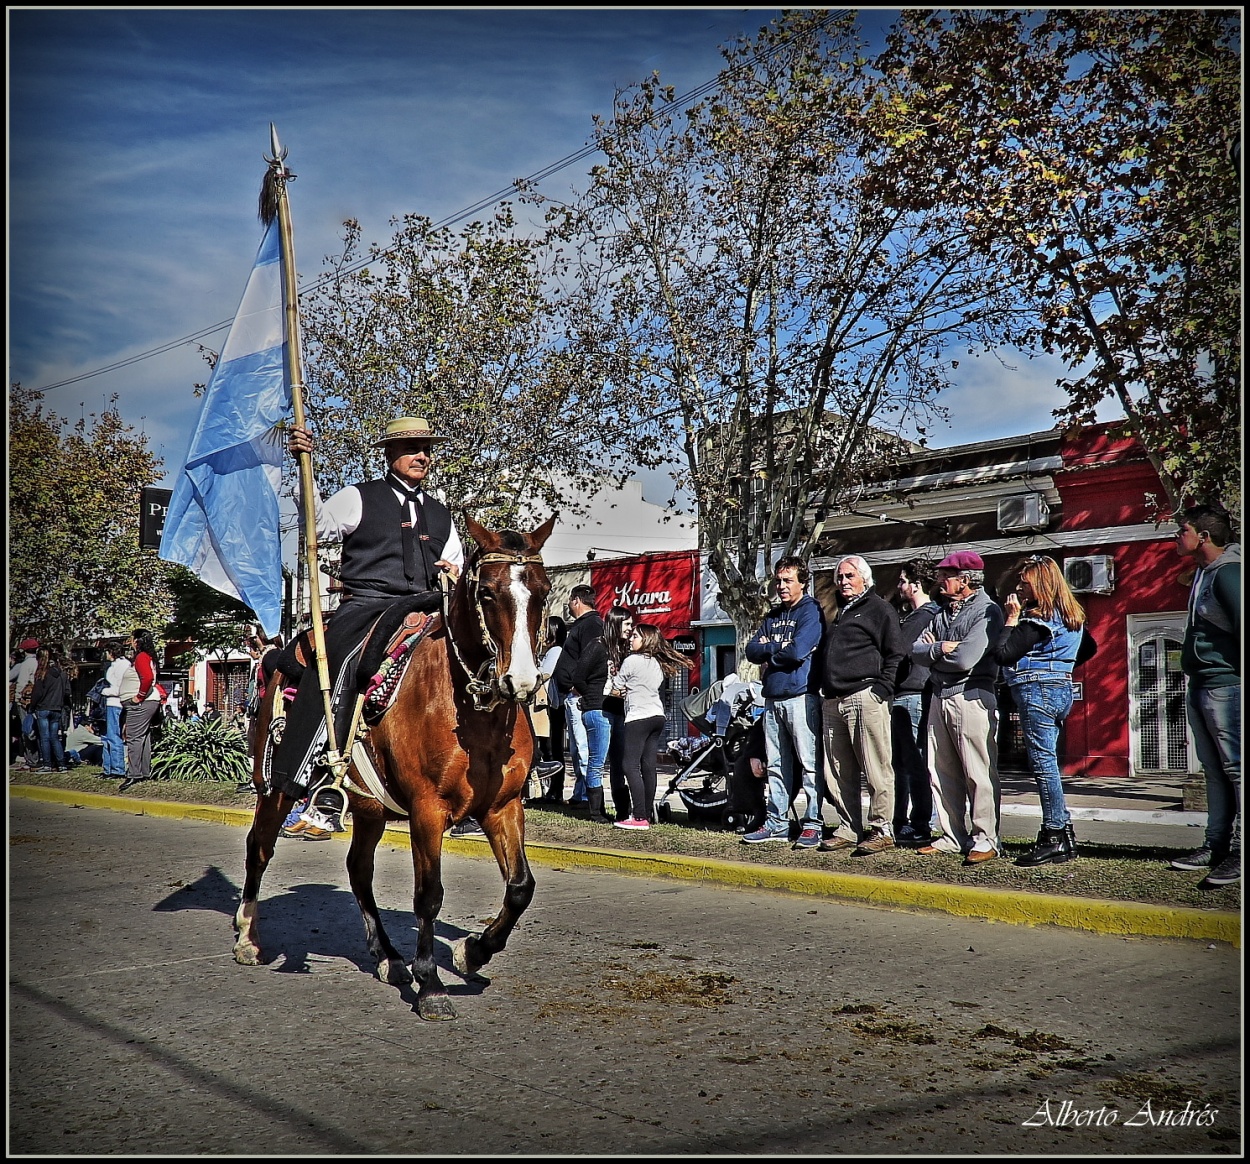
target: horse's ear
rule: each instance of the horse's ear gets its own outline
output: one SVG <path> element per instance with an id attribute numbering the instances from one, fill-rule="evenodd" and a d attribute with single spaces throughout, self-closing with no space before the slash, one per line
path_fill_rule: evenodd
<path id="1" fill-rule="evenodd" d="M 466 531 L 481 548 L 485 549 L 497 540 L 492 532 L 481 525 L 471 516 L 466 513 L 464 518 Z"/>
<path id="2" fill-rule="evenodd" d="M 529 535 L 532 545 L 535 550 L 541 549 L 553 531 L 559 516 L 558 513 L 552 515 L 549 519 L 537 528 Z"/>

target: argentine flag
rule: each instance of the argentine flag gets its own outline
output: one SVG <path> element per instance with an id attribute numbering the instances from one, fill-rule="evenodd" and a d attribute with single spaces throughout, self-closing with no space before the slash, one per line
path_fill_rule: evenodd
<path id="1" fill-rule="evenodd" d="M 174 485 L 159 550 L 159 558 L 184 565 L 208 585 L 249 605 L 268 636 L 280 631 L 283 587 L 278 495 L 281 475 L 282 443 L 278 426 L 291 410 L 283 321 L 283 291 L 278 222 L 267 228 L 239 308 L 209 380 L 183 468 Z"/>

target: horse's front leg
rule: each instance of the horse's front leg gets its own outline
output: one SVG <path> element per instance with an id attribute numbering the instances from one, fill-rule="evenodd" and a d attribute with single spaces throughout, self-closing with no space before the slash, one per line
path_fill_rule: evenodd
<path id="1" fill-rule="evenodd" d="M 439 976 L 435 958 L 435 921 L 441 909 L 444 893 L 441 877 L 442 833 L 447 824 L 446 814 L 437 800 L 432 804 L 420 804 L 415 797 L 410 822 L 411 849 L 414 868 L 414 910 L 417 932 L 417 944 L 411 968 L 413 977 L 418 985 L 418 1014 L 423 1020 L 453 1020 L 457 1016 Z"/>
<path id="2" fill-rule="evenodd" d="M 457 971 L 466 976 L 474 973 L 505 947 L 510 933 L 532 900 L 535 883 L 524 849 L 524 816 L 521 802 L 518 798 L 487 814 L 480 822 L 489 841 L 505 881 L 504 904 L 498 915 L 480 935 L 468 935 L 453 946 L 453 963 Z"/>
<path id="3" fill-rule="evenodd" d="M 233 950 L 235 962 L 246 965 L 260 965 L 262 960 L 258 931 L 258 900 L 262 878 L 274 853 L 279 831 L 293 801 L 291 797 L 277 790 L 265 795 L 258 795 L 253 822 L 246 840 L 245 882 L 240 902 L 233 922 L 237 937 Z"/>
<path id="4" fill-rule="evenodd" d="M 350 885 L 362 915 L 368 948 L 374 959 L 377 977 L 385 983 L 401 986 L 411 982 L 411 977 L 399 952 L 395 949 L 383 927 L 373 891 L 376 848 L 385 831 L 385 811 L 375 802 L 364 807 L 361 802 L 353 801 L 352 837 L 347 856 L 347 869 Z"/>

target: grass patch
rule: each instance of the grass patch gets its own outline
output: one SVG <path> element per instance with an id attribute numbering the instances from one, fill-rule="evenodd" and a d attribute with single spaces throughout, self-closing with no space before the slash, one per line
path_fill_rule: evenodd
<path id="1" fill-rule="evenodd" d="M 1016 868 L 1011 861 L 1033 844 L 1031 838 L 1005 838 L 1006 857 L 966 869 L 957 856 L 923 856 L 901 848 L 859 859 L 844 853 L 795 852 L 787 845 L 743 845 L 736 834 L 674 823 L 657 825 L 645 832 L 632 832 L 594 823 L 561 807 L 532 806 L 526 809 L 526 840 L 555 844 L 830 871 L 872 878 L 982 887 L 1237 913 L 1241 907 L 1241 883 L 1209 891 L 1198 890 L 1200 875 L 1171 870 L 1166 862 L 1186 850 L 1155 846 L 1079 843 L 1079 859 L 1062 865 L 1028 869 Z M 250 793 L 237 793 L 233 784 L 155 780 L 127 796 L 249 809 L 255 801 Z M 108 794 L 116 792 L 118 780 L 101 778 L 99 767 L 84 766 L 69 773 L 10 772 L 11 784 L 39 785 Z"/>

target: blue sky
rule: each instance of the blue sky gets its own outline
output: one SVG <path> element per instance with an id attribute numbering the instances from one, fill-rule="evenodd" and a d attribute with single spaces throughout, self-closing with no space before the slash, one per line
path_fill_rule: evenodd
<path id="1" fill-rule="evenodd" d="M 35 389 L 87 374 L 230 319 L 238 304 L 261 234 L 255 210 L 271 120 L 288 148 L 297 255 L 303 281 L 319 274 L 323 256 L 337 251 L 342 220 L 359 219 L 367 242 L 388 239 L 390 217 L 415 212 L 441 220 L 580 149 L 589 138 L 592 115 L 608 113 L 614 93 L 656 70 L 681 93 L 712 78 L 722 62 L 717 47 L 768 22 L 774 9 L 365 9 L 10 10 L 10 272 L 10 380 Z M 169 475 L 178 469 L 199 406 L 191 387 L 209 371 L 193 344 L 44 392 L 47 408 L 71 419 L 103 408 L 114 393 L 125 418 L 148 434 Z M 1063 370 L 1051 360 L 1011 360 L 1013 371 L 986 357 L 960 361 L 967 376 L 948 400 L 953 423 L 930 434 L 935 447 L 1049 428 L 1060 397 L 1052 382 Z M 592 157 L 542 183 L 547 193 L 581 182 Z M 220 349 L 225 329 L 201 341 Z"/>

